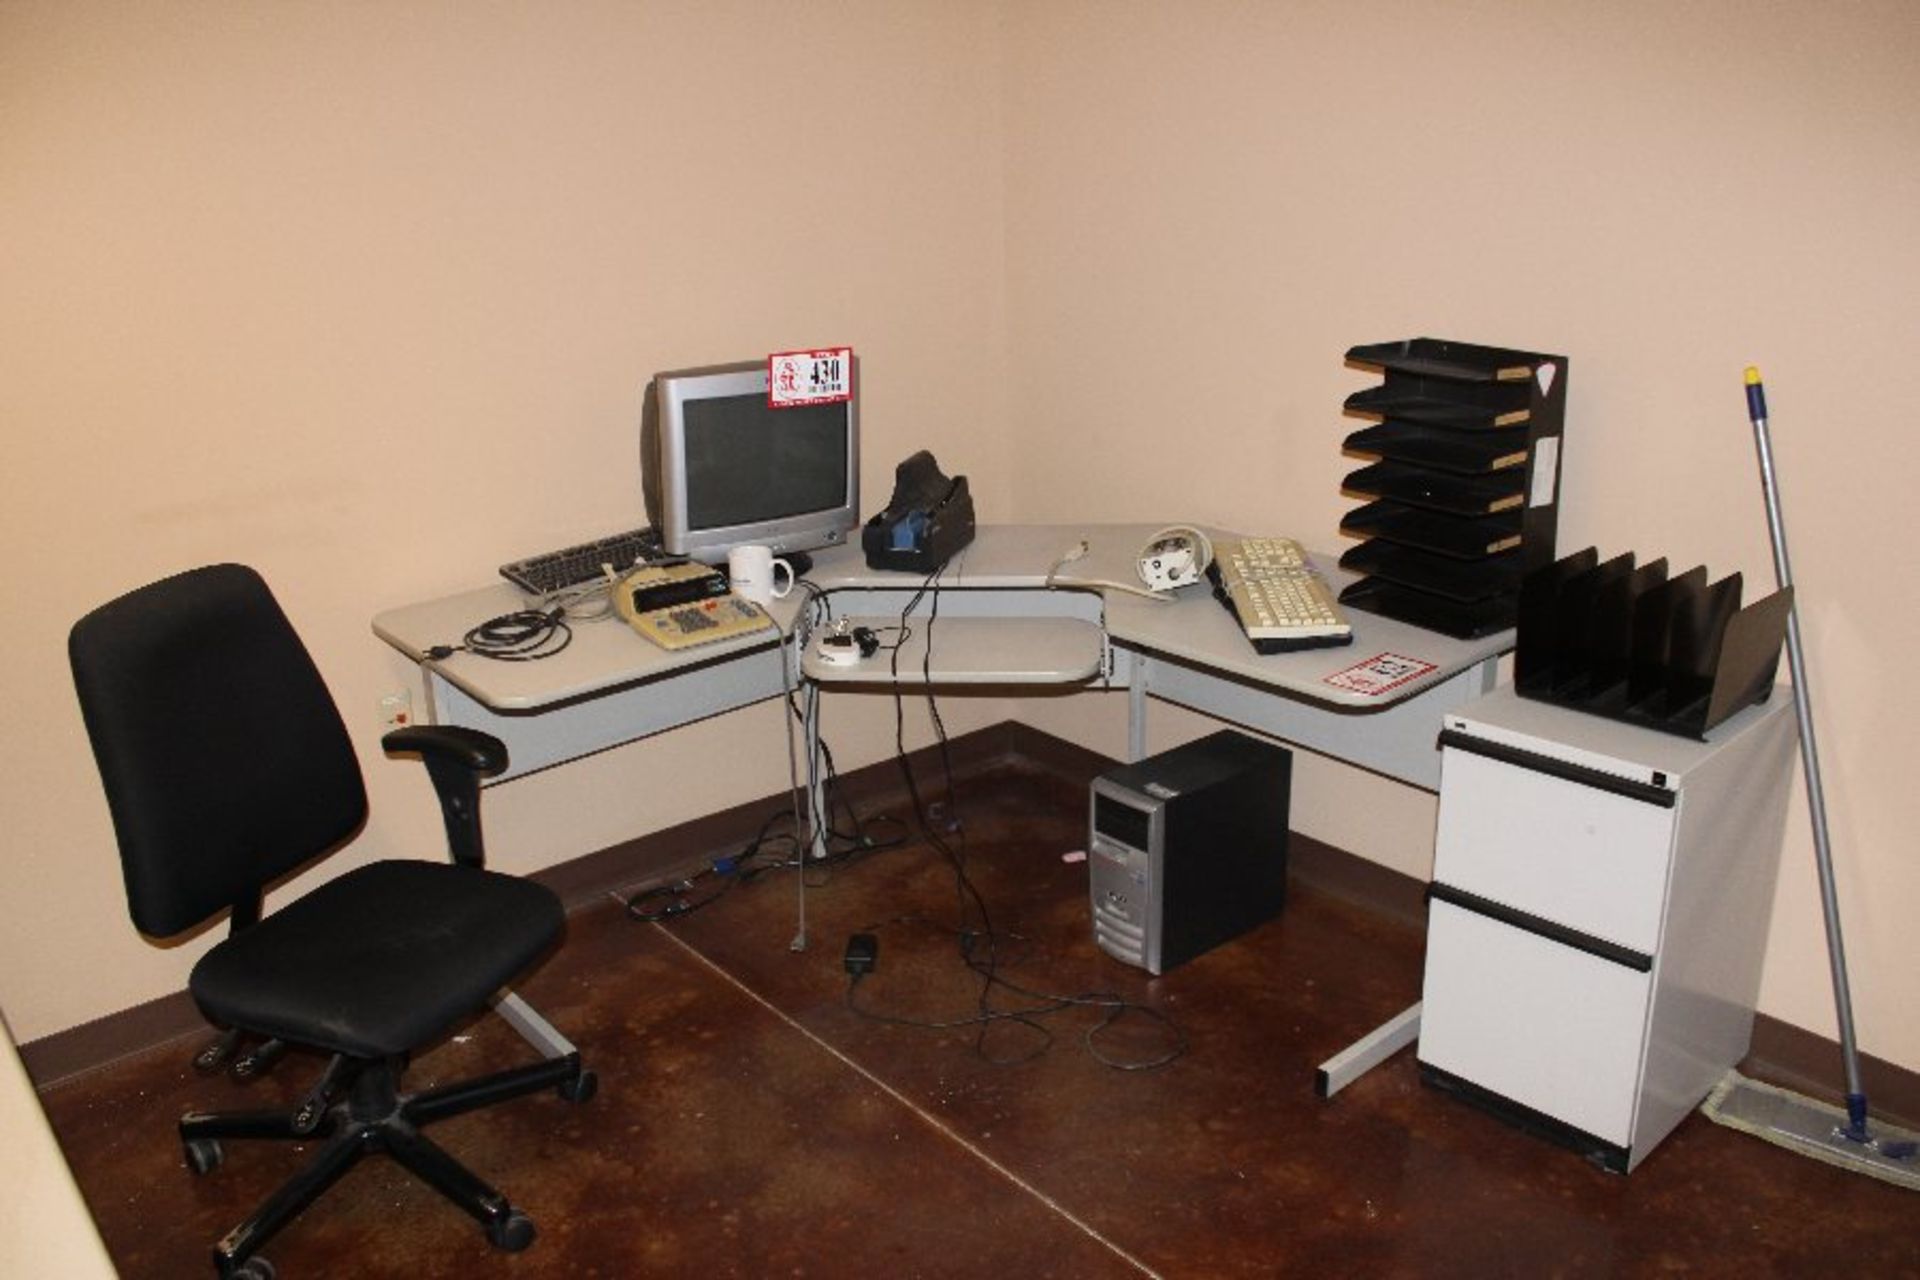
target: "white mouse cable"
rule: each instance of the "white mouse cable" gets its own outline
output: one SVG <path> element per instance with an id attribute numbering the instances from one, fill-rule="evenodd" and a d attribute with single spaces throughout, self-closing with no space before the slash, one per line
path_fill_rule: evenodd
<path id="1" fill-rule="evenodd" d="M 1090 547 L 1087 540 L 1081 539 L 1067 549 L 1050 567 L 1043 584 L 1050 589 L 1054 586 L 1056 576 L 1066 565 L 1082 559 L 1088 554 Z"/>

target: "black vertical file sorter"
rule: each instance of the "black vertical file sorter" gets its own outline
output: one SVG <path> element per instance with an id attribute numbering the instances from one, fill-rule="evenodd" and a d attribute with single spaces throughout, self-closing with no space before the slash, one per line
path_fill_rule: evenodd
<path id="1" fill-rule="evenodd" d="M 1637 566 L 1632 552 L 1603 561 L 1592 547 L 1529 574 L 1521 587 L 1514 667 L 1515 691 L 1520 695 L 1697 739 L 1748 704 L 1764 700 L 1772 690 L 1793 598 L 1786 587 L 1742 609 L 1742 577 L 1737 573 L 1712 583 L 1704 566 L 1670 577 L 1664 558 Z"/>
<path id="2" fill-rule="evenodd" d="M 1342 556 L 1341 566 L 1364 576 L 1341 592 L 1340 603 L 1462 638 L 1486 635 L 1516 625 L 1520 585 L 1528 572 L 1553 562 L 1568 361 L 1558 356 L 1425 338 L 1350 348 L 1347 361 L 1384 371 L 1384 382 L 1347 397 L 1345 411 L 1378 420 L 1346 437 L 1345 450 L 1377 460 L 1345 477 L 1343 488 L 1369 500 L 1342 520 L 1342 531 L 1365 539 Z"/>

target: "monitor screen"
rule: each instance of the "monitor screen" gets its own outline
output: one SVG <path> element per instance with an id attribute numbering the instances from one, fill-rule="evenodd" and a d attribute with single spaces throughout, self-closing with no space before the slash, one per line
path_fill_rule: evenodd
<path id="1" fill-rule="evenodd" d="M 690 530 L 716 529 L 805 514 L 840 506 L 847 494 L 846 409 L 841 403 L 770 409 L 765 393 L 691 400 L 684 407 L 686 522 Z"/>

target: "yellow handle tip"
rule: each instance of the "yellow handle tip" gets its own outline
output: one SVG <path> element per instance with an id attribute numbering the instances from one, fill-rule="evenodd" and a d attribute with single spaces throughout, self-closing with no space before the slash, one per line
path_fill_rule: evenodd
<path id="1" fill-rule="evenodd" d="M 1748 385 L 1759 385 L 1762 381 L 1759 369 L 1755 366 L 1747 366 L 1745 370 L 1745 383 Z"/>

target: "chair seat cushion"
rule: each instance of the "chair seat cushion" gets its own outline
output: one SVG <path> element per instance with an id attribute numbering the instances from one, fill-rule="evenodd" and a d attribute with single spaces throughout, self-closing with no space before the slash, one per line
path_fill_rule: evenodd
<path id="1" fill-rule="evenodd" d="M 553 943 L 564 928 L 564 910 L 551 890 L 522 879 L 451 863 L 395 860 L 364 866 L 322 885 L 212 949 L 193 969 L 189 990 L 214 1022 L 339 1053 L 369 1057 L 389 1056 L 422 1047 L 474 1011 Z"/>

